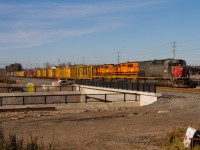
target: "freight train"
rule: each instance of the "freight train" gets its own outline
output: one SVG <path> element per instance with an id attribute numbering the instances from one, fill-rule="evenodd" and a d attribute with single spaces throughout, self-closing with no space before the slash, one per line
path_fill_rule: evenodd
<path id="1" fill-rule="evenodd" d="M 189 72 L 186 66 L 186 61 L 181 59 L 163 59 L 161 60 L 140 61 L 136 62 L 128 62 L 117 64 L 92 65 L 84 65 L 67 67 L 63 68 L 56 67 L 49 69 L 31 69 L 23 71 L 13 72 L 7 73 L 11 76 L 25 77 L 42 78 L 65 78 L 74 80 L 78 79 L 89 80 L 128 80 L 134 82 L 153 82 L 159 85 L 165 86 L 180 87 L 191 87 L 192 83 L 189 76 Z"/>

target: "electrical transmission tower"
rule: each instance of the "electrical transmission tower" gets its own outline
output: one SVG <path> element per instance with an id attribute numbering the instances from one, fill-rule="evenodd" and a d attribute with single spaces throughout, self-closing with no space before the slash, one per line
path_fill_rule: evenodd
<path id="1" fill-rule="evenodd" d="M 117 59 L 119 65 L 120 59 L 120 52 L 117 53 Z"/>
<path id="2" fill-rule="evenodd" d="M 82 57 L 83 65 L 85 65 L 85 57 Z"/>
<path id="3" fill-rule="evenodd" d="M 175 41 L 171 43 L 173 43 L 172 48 L 174 49 L 172 50 L 173 54 L 173 59 L 175 59 L 175 58 L 176 49 L 175 51 L 176 46 L 176 42 Z"/>

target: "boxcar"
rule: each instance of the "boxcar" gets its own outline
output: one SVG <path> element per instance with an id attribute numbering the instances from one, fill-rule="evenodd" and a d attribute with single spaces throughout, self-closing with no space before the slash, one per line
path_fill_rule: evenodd
<path id="1" fill-rule="evenodd" d="M 93 73 L 92 75 L 93 71 L 92 69 L 94 68 L 91 66 L 78 66 L 76 67 L 77 79 L 85 79 L 89 80 L 93 79 Z"/>
<path id="2" fill-rule="evenodd" d="M 41 72 L 41 77 L 43 78 L 47 78 L 47 69 L 42 69 Z"/>
<path id="3" fill-rule="evenodd" d="M 56 78 L 55 73 L 56 70 L 54 69 L 48 69 L 47 72 L 47 77 L 51 79 Z"/>

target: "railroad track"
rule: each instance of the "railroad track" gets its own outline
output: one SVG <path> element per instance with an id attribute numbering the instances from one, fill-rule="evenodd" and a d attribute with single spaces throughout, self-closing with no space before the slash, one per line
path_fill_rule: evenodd
<path id="1" fill-rule="evenodd" d="M 187 93 L 200 94 L 200 89 L 196 88 L 180 88 L 166 87 L 157 87 L 156 90 L 166 91 L 175 92 L 182 92 Z"/>

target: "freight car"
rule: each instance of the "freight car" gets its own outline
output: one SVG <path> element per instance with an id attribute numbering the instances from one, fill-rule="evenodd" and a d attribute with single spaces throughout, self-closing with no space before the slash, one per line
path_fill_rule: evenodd
<path id="1" fill-rule="evenodd" d="M 63 68 L 41 69 L 36 69 L 32 70 L 24 71 L 24 75 L 22 72 L 18 72 L 13 76 L 18 76 L 44 78 L 64 78 L 76 80 L 76 79 L 93 80 L 99 79 L 102 80 L 128 80 L 132 82 L 153 82 L 159 85 L 165 86 L 182 87 L 190 87 L 192 82 L 189 77 L 189 72 L 186 66 L 186 62 L 181 59 L 163 59 L 161 60 L 155 60 L 132 62 L 128 62 L 117 64 L 92 65 L 85 66 L 87 65 L 69 67 Z"/>

